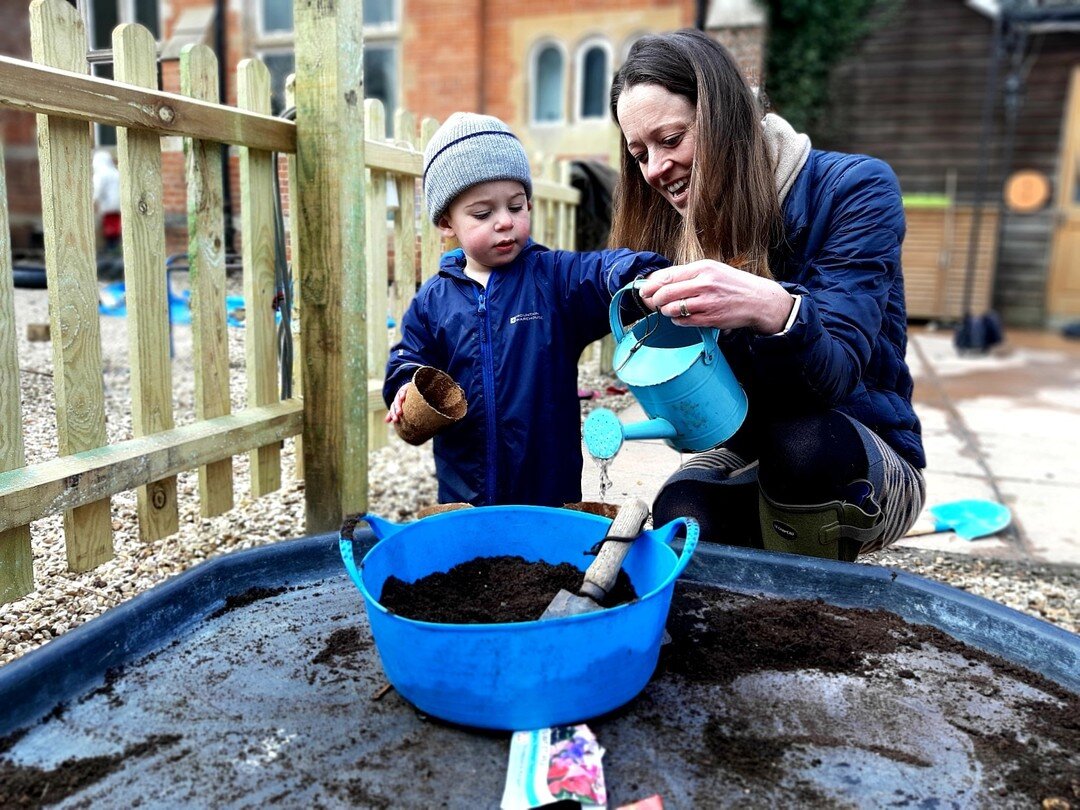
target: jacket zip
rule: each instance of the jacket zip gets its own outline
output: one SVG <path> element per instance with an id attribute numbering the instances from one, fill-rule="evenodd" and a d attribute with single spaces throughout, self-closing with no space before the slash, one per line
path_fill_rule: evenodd
<path id="1" fill-rule="evenodd" d="M 482 287 L 478 292 L 478 314 L 481 320 L 480 329 L 482 375 L 485 405 L 486 441 L 485 502 L 495 503 L 497 480 L 497 456 L 495 399 L 495 385 L 491 342 L 490 321 L 488 317 L 486 292 Z"/>

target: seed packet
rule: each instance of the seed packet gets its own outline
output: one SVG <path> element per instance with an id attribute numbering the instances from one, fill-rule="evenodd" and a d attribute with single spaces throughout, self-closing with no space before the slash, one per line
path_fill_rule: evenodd
<path id="1" fill-rule="evenodd" d="M 563 801 L 577 802 L 583 808 L 606 808 L 607 800 L 601 760 L 605 751 L 585 724 L 516 732 L 512 735 L 506 784 L 501 803 L 502 810 L 525 810 Z"/>

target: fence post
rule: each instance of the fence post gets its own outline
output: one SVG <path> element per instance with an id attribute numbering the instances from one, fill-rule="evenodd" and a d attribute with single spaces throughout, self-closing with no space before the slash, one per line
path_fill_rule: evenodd
<path id="1" fill-rule="evenodd" d="M 185 139 L 185 166 L 187 193 L 189 244 L 189 277 L 191 300 L 196 416 L 201 420 L 231 413 L 227 327 L 225 304 L 226 282 L 221 144 L 198 139 Z M 208 102 L 218 103 L 218 65 L 215 53 L 205 44 L 185 46 L 180 57 L 181 93 Z M 234 506 L 233 463 L 231 457 L 199 467 L 200 514 L 206 518 L 224 513 Z"/>
<path id="2" fill-rule="evenodd" d="M 426 201 L 422 201 L 421 260 L 421 280 L 425 280 L 437 273 L 442 246 L 441 235 L 429 218 L 426 207 Z M 425 148 L 439 127 L 439 123 L 435 118 L 426 117 L 422 120 L 421 129 L 421 151 Z M 421 192 L 423 191 L 421 181 Z"/>
<path id="3" fill-rule="evenodd" d="M 387 172 L 369 168 L 368 173 L 366 210 L 367 216 L 366 240 L 367 274 L 368 366 L 369 376 L 376 381 L 381 378 L 388 356 L 387 316 L 389 311 L 387 209 Z M 366 99 L 365 104 L 365 126 L 367 140 L 385 142 L 385 114 L 382 102 L 377 99 Z M 383 419 L 387 411 L 381 406 L 368 411 L 368 451 L 388 446 L 389 430 Z"/>
<path id="4" fill-rule="evenodd" d="M 96 274 L 95 229 L 91 175 L 92 129 L 88 123 L 54 116 L 37 116 L 46 271 L 50 309 L 59 449 L 61 456 L 105 446 L 106 442 L 101 346 Z M 30 6 L 31 50 L 35 62 L 77 73 L 87 73 L 87 41 L 82 20 L 74 6 L 64 0 L 33 0 Z M 65 512 L 64 525 L 68 564 L 73 571 L 87 571 L 114 557 L 109 499 L 105 498 Z"/>
<path id="5" fill-rule="evenodd" d="M 286 159 L 288 184 L 288 243 L 293 288 L 291 322 L 293 349 L 293 397 L 303 397 L 303 376 L 301 344 L 301 295 L 304 287 L 302 280 L 303 269 L 297 258 L 298 226 L 299 222 L 297 161 L 295 153 L 289 153 Z M 301 434 L 294 438 L 294 479 L 304 480 L 303 438 Z M 295 108 L 295 73 L 286 76 L 285 89 L 285 102 L 287 108 Z"/>
<path id="6" fill-rule="evenodd" d="M 6 186 L 2 142 L 0 142 L 0 428 L 0 472 L 22 467 L 25 463 L 24 445 L 21 416 L 20 373 L 14 311 L 14 288 L 10 244 Z M 30 526 L 24 525 L 0 531 L 0 605 L 12 601 L 30 592 L 33 588 L 33 577 Z"/>
<path id="7" fill-rule="evenodd" d="M 364 140 L 362 0 L 338 0 L 334 3 L 302 2 L 294 4 L 295 25 L 298 193 L 296 204 L 298 261 L 303 266 L 304 286 L 301 311 L 304 370 L 304 454 L 307 531 L 315 532 L 339 528 L 344 515 L 366 509 L 368 496 L 367 424 L 368 386 L 364 236 Z"/>
<path id="8" fill-rule="evenodd" d="M 418 277 L 416 263 L 417 254 L 416 201 L 417 184 L 415 176 L 400 173 L 396 178 L 398 203 L 395 232 L 394 255 L 394 274 L 392 314 L 397 323 L 395 334 L 401 337 L 401 320 L 416 291 Z M 416 150 L 416 127 L 415 116 L 408 110 L 398 109 L 395 114 L 394 129 L 395 141 Z"/>
<path id="9" fill-rule="evenodd" d="M 267 405 L 279 401 L 274 311 L 272 307 L 275 291 L 274 174 L 276 170 L 271 152 L 241 146 L 240 159 L 242 253 L 245 308 L 244 336 L 248 405 Z M 237 72 L 238 107 L 266 115 L 270 115 L 270 74 L 264 64 L 254 58 L 240 61 Z M 258 497 L 278 489 L 281 482 L 280 443 L 260 447 L 250 453 L 252 495 Z"/>
<path id="10" fill-rule="evenodd" d="M 156 133 L 117 127 L 117 153 L 120 172 L 121 217 L 131 382 L 133 435 L 140 437 L 173 428 L 171 361 L 169 351 L 169 306 L 165 260 L 161 139 Z M 157 89 L 157 63 L 154 39 L 147 29 L 132 23 L 118 26 L 113 33 L 116 80 L 132 85 Z M 137 489 L 137 510 L 140 539 L 147 542 L 174 534 L 179 529 L 176 476 L 149 483 Z"/>

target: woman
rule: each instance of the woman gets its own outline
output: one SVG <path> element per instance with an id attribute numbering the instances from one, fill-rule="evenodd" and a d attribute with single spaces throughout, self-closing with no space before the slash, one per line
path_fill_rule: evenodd
<path id="1" fill-rule="evenodd" d="M 652 509 L 657 526 L 677 516 L 693 516 L 701 523 L 703 539 L 846 560 L 890 544 L 903 535 L 921 510 L 925 492 L 920 426 L 911 404 L 912 379 L 905 363 L 906 317 L 899 251 L 906 227 L 897 179 L 887 164 L 870 157 L 812 150 L 807 136 L 796 133 L 779 115 L 764 115 L 726 49 L 696 30 L 639 39 L 613 81 L 609 107 L 622 132 L 622 172 L 613 215 L 611 244 L 666 254 L 678 265 L 652 274 L 640 287 L 642 302 L 688 327 L 718 327 L 721 348 L 749 398 L 749 414 L 740 431 L 721 447 L 692 457 L 662 488 Z"/>

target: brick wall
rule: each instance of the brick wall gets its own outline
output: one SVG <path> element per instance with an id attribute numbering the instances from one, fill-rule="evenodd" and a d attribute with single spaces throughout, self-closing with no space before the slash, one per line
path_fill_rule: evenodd
<path id="1" fill-rule="evenodd" d="M 15 250 L 32 247 L 40 231 L 40 190 L 36 146 L 36 118 L 31 114 L 0 107 L 0 140 L 3 144 L 12 245 Z M 4 13 L 4 23 L 0 28 L 0 53 L 28 60 L 30 53 L 29 15 L 24 10 L 17 14 Z"/>
<path id="2" fill-rule="evenodd" d="M 446 0 L 406 0 L 402 33 L 403 105 L 421 115 L 430 115 L 442 120 L 457 109 L 481 110 L 500 117 L 516 128 L 521 125 L 515 79 L 528 70 L 529 54 L 512 52 L 510 26 L 527 19 L 541 29 L 545 17 L 572 14 L 610 14 L 622 23 L 642 12 L 674 8 L 683 26 L 693 25 L 695 3 L 691 0 L 546 0 L 540 5 L 514 0 Z M 606 33 L 602 30 L 553 32 L 566 41 L 575 41 L 585 36 Z"/>
<path id="3" fill-rule="evenodd" d="M 710 35 L 728 49 L 739 65 L 744 76 L 752 87 L 760 86 L 764 72 L 765 27 L 718 28 L 708 31 Z"/>

